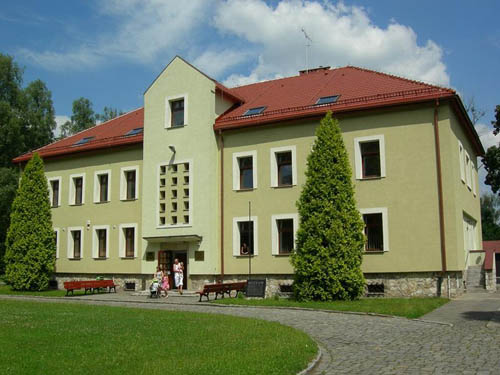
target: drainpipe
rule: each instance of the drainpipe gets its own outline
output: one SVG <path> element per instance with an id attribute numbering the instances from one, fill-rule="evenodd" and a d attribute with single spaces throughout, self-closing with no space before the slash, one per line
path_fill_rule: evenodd
<path id="1" fill-rule="evenodd" d="M 220 253 L 221 259 L 220 257 L 221 265 L 221 273 L 220 271 L 221 282 L 223 282 L 224 276 L 224 160 L 223 156 L 224 146 L 224 142 L 222 132 L 222 130 L 219 130 L 220 150 L 220 247 L 221 255 Z"/>
<path id="2" fill-rule="evenodd" d="M 434 119 L 433 123 L 434 131 L 435 144 L 436 160 L 436 165 L 438 188 L 439 219 L 440 225 L 440 234 L 441 256 L 441 261 L 442 267 L 441 272 L 443 278 L 447 271 L 446 252 L 445 232 L 444 209 L 443 189 L 442 178 L 442 172 L 441 159 L 440 144 L 438 122 L 438 113 L 439 101 L 440 100 L 436 99 L 434 111 Z M 449 292 L 449 283 L 448 285 L 448 294 Z"/>

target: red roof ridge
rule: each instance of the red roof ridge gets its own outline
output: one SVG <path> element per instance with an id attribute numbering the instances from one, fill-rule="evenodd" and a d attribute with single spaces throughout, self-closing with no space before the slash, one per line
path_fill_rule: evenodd
<path id="1" fill-rule="evenodd" d="M 455 93 L 455 90 L 452 89 L 445 86 L 438 85 L 433 83 L 429 83 L 422 80 L 418 80 L 409 78 L 394 74 L 362 67 L 349 65 L 340 68 L 348 68 L 349 68 L 376 74 L 393 78 L 397 79 L 416 84 L 433 87 L 437 89 L 451 91 L 449 92 Z"/>

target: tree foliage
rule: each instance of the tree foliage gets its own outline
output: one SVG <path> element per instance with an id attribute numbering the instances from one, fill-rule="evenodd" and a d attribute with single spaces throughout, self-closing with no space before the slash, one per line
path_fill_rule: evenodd
<path id="1" fill-rule="evenodd" d="M 9 227 L 11 205 L 14 199 L 16 191 L 18 187 L 18 174 L 16 169 L 10 168 L 0 168 L 0 228 L 4 229 L 0 231 L 0 275 L 4 273 L 5 267 L 3 260 L 5 252 L 5 245 L 7 228 Z"/>
<path id="2" fill-rule="evenodd" d="M 485 184 L 490 185 L 492 190 L 496 195 L 500 189 L 500 149 L 498 145 L 493 146 L 489 147 L 485 155 L 482 160 L 484 166 L 487 173 L 485 180 Z M 494 135 L 498 135 L 500 132 L 500 105 L 497 105 L 495 109 L 495 119 L 491 123 L 493 126 L 493 131 Z"/>
<path id="3" fill-rule="evenodd" d="M 115 108 L 105 106 L 102 114 L 96 114 L 96 120 L 102 122 L 108 121 L 119 116 L 124 114 L 124 112 Z"/>
<path id="4" fill-rule="evenodd" d="M 500 197 L 492 194 L 485 194 L 480 198 L 481 206 L 481 211 L 482 233 L 483 240 L 500 240 Z"/>
<path id="5" fill-rule="evenodd" d="M 352 180 L 352 173 L 338 122 L 328 113 L 322 121 L 316 131 L 316 139 L 311 152 L 307 160 L 306 181 L 297 204 L 300 217 L 300 224 L 297 234 L 296 251 L 292 256 L 292 261 L 295 271 L 294 294 L 298 300 L 350 300 L 358 298 L 363 292 L 365 281 L 361 270 L 362 254 L 364 246 L 363 223 L 355 202 Z"/>
<path id="6" fill-rule="evenodd" d="M 47 289 L 50 276 L 54 270 L 56 249 L 55 238 L 52 226 L 48 186 L 44 171 L 43 160 L 35 153 L 31 160 L 27 164 L 22 176 L 11 210 L 10 224 L 7 234 L 5 259 L 6 267 L 5 277 L 14 290 L 42 290 Z"/>
<path id="7" fill-rule="evenodd" d="M 72 113 L 71 120 L 63 124 L 61 128 L 61 135 L 63 138 L 67 136 L 72 135 L 91 127 L 96 124 L 96 116 L 93 109 L 93 104 L 88 98 L 81 97 L 73 101 L 72 108 Z"/>

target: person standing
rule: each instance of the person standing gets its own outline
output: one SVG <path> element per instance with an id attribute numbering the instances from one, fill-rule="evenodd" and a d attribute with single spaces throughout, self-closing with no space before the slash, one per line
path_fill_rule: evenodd
<path id="1" fill-rule="evenodd" d="M 179 263 L 179 259 L 175 258 L 173 268 L 175 285 L 178 290 L 179 294 L 183 295 L 183 271 L 181 263 Z"/>

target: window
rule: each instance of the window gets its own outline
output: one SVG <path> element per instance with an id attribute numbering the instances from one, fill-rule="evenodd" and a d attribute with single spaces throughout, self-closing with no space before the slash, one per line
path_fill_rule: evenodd
<path id="1" fill-rule="evenodd" d="M 296 160 L 296 146 L 287 146 L 285 147 L 271 148 L 270 152 L 271 162 L 271 187 L 283 187 L 296 185 L 297 181 Z"/>
<path id="2" fill-rule="evenodd" d="M 185 125 L 184 124 L 184 101 L 185 100 L 182 99 L 173 101 L 170 102 L 171 110 L 171 121 L 172 127 L 181 126 Z"/>
<path id="3" fill-rule="evenodd" d="M 253 249 L 254 245 L 253 241 L 254 233 L 254 227 L 253 222 L 249 221 L 244 222 L 238 222 L 240 237 L 239 245 L 240 251 L 240 255 L 245 255 L 254 254 Z"/>
<path id="4" fill-rule="evenodd" d="M 355 156 L 356 178 L 359 179 L 365 179 L 385 177 L 386 176 L 385 157 L 385 144 L 383 135 L 377 135 L 379 136 L 360 137 L 354 139 L 355 149 Z"/>
<path id="5" fill-rule="evenodd" d="M 465 165 L 466 171 L 465 169 L 466 175 L 466 183 L 469 189 L 471 189 L 471 182 L 472 178 L 471 173 L 471 161 L 468 153 L 466 151 L 465 153 Z"/>
<path id="6" fill-rule="evenodd" d="M 185 94 L 168 97 L 165 100 L 165 128 L 173 128 L 186 126 L 188 123 L 188 96 L 189 95 Z"/>
<path id="7" fill-rule="evenodd" d="M 120 225 L 120 235 L 119 244 L 120 248 L 119 252 L 121 258 L 135 258 L 137 253 L 136 254 L 137 244 L 137 224 L 124 224 Z"/>
<path id="8" fill-rule="evenodd" d="M 83 258 L 83 227 L 69 227 L 68 230 L 68 259 L 79 259 Z"/>
<path id="9" fill-rule="evenodd" d="M 233 153 L 233 190 L 244 190 L 255 189 L 257 186 L 257 172 L 256 174 L 257 160 L 256 151 Z"/>
<path id="10" fill-rule="evenodd" d="M 125 256 L 128 257 L 133 257 L 135 252 L 135 229 L 133 228 L 125 228 L 125 247 L 126 245 L 125 252 Z"/>
<path id="11" fill-rule="evenodd" d="M 130 167 L 125 167 L 121 168 L 121 175 L 120 200 L 133 200 L 138 199 L 139 193 L 138 174 L 139 166 L 132 166 Z"/>
<path id="12" fill-rule="evenodd" d="M 61 178 L 59 177 L 54 177 L 56 178 L 52 178 L 48 179 L 49 183 L 49 196 L 51 207 L 55 208 L 59 206 L 60 204 L 60 192 L 61 194 L 60 184 Z"/>
<path id="13" fill-rule="evenodd" d="M 103 226 L 94 226 L 94 233 L 93 254 L 93 258 L 99 259 L 108 258 L 109 234 L 109 226 L 105 225 Z"/>
<path id="14" fill-rule="evenodd" d="M 458 142 L 459 148 L 459 157 L 460 173 L 461 181 L 465 183 L 466 182 L 465 177 L 465 172 L 464 153 L 464 149 L 462 144 L 459 140 Z"/>
<path id="15" fill-rule="evenodd" d="M 258 255 L 257 217 L 254 216 L 249 219 L 248 215 L 247 217 L 239 217 L 233 218 L 233 255 L 236 256 L 254 255 Z"/>
<path id="16" fill-rule="evenodd" d="M 143 128 L 142 127 L 140 128 L 136 128 L 129 131 L 124 135 L 126 136 L 131 136 L 135 135 L 140 134 L 143 132 Z"/>
<path id="17" fill-rule="evenodd" d="M 89 142 L 96 137 L 92 136 L 89 136 L 91 137 L 85 137 L 81 139 L 73 144 L 75 146 L 83 145 Z"/>
<path id="18" fill-rule="evenodd" d="M 265 109 L 266 107 L 264 106 L 260 106 L 262 107 L 257 107 L 249 109 L 242 115 L 244 116 L 248 116 L 261 114 Z"/>
<path id="19" fill-rule="evenodd" d="M 374 208 L 372 209 L 362 209 L 361 211 L 365 227 L 364 228 L 365 240 L 366 238 L 365 249 L 366 252 L 383 252 L 389 250 L 388 243 L 387 208 Z"/>
<path id="20" fill-rule="evenodd" d="M 295 214 L 287 214 L 273 215 L 271 218 L 272 229 L 271 227 L 272 240 L 271 242 L 273 255 L 288 255 L 294 250 L 295 246 L 296 233 L 298 226 L 298 214 L 294 213 Z"/>
<path id="21" fill-rule="evenodd" d="M 316 105 L 329 104 L 334 103 L 338 100 L 339 96 L 340 95 L 335 95 L 331 96 L 328 96 L 319 98 L 316 103 Z"/>
<path id="22" fill-rule="evenodd" d="M 56 259 L 59 258 L 59 249 L 60 237 L 59 232 L 60 232 L 59 228 L 54 228 L 54 234 L 56 250 Z"/>
<path id="23" fill-rule="evenodd" d="M 238 159 L 240 174 L 240 189 L 253 189 L 253 164 L 252 157 L 243 157 Z"/>
<path id="24" fill-rule="evenodd" d="M 111 170 L 106 170 L 104 171 L 96 171 L 94 175 L 94 203 L 102 203 L 110 201 L 110 196 Z"/>

